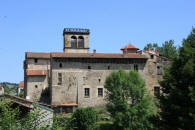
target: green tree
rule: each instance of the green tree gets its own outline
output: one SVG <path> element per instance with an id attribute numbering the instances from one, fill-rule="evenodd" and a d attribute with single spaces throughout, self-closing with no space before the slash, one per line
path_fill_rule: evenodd
<path id="1" fill-rule="evenodd" d="M 174 58 L 171 65 L 166 69 L 165 70 L 165 75 L 164 73 L 163 79 L 160 83 L 162 87 L 162 91 L 163 93 L 160 98 L 161 110 L 162 110 L 161 115 L 162 122 L 165 129 L 177 129 L 188 130 L 195 129 L 195 29 L 194 27 L 192 31 L 190 34 L 187 38 L 183 40 L 183 42 L 182 46 L 179 51 L 179 56 Z"/>
<path id="2" fill-rule="evenodd" d="M 161 45 L 163 46 L 160 46 L 156 43 L 151 44 L 153 43 L 151 43 L 147 44 L 144 48 L 145 51 L 146 49 L 147 51 L 148 47 L 151 47 L 149 48 L 153 50 L 157 49 L 162 56 L 163 54 L 163 56 L 168 58 L 171 59 L 177 56 L 178 56 L 178 49 L 175 45 L 174 47 L 174 40 L 168 40 L 170 41 L 166 41 Z"/>
<path id="3" fill-rule="evenodd" d="M 178 54 L 177 48 L 174 46 L 174 41 L 172 40 L 168 40 L 170 41 L 166 41 L 161 45 L 163 46 L 158 48 L 159 53 L 166 57 L 170 59 L 176 57 Z"/>
<path id="4" fill-rule="evenodd" d="M 148 50 L 149 48 L 153 50 L 158 49 L 159 49 L 159 47 L 157 43 L 148 43 L 144 48 L 144 50 Z"/>
<path id="5" fill-rule="evenodd" d="M 151 129 L 153 128 L 153 124 L 151 123 L 149 119 L 153 116 L 154 116 L 157 110 L 154 102 L 152 98 L 147 91 L 145 87 L 145 83 L 144 81 L 136 71 L 132 70 L 128 73 L 126 72 L 122 69 L 121 69 L 117 72 L 110 73 L 112 74 L 106 78 L 105 87 L 107 90 L 107 96 L 106 98 L 108 102 L 107 107 L 108 110 L 111 114 L 112 119 L 113 117 L 115 128 L 118 129 L 128 130 L 143 129 Z"/>
<path id="6" fill-rule="evenodd" d="M 20 125 L 19 124 L 19 120 L 18 122 L 17 115 L 19 114 L 19 110 L 18 108 L 12 109 L 12 103 L 4 99 L 5 100 L 0 100 L 0 129 L 1 129 L 5 130 L 3 129 L 13 130 L 15 129 L 16 130 L 18 129 Z"/>
<path id="7" fill-rule="evenodd" d="M 76 110 L 73 114 L 70 120 L 69 125 L 70 125 L 69 128 L 66 129 L 82 130 L 92 130 L 95 126 L 95 124 L 97 120 L 97 114 L 95 110 L 93 109 L 95 108 L 89 107 L 85 108 L 81 108 L 77 109 Z"/>

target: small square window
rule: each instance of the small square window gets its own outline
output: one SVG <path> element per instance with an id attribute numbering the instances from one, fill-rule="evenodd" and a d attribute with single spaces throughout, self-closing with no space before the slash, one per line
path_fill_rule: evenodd
<path id="1" fill-rule="evenodd" d="M 84 89 L 85 91 L 85 95 L 83 96 L 88 97 L 90 96 L 90 88 L 86 88 Z"/>
<path id="2" fill-rule="evenodd" d="M 98 88 L 98 97 L 103 97 L 103 88 Z"/>
<path id="3" fill-rule="evenodd" d="M 154 95 L 157 97 L 161 96 L 160 95 L 160 87 L 159 86 L 155 86 L 154 89 Z"/>
<path id="4" fill-rule="evenodd" d="M 157 73 L 158 75 L 162 75 L 162 66 L 157 66 Z"/>
<path id="5" fill-rule="evenodd" d="M 108 70 L 110 70 L 110 66 L 108 66 Z"/>
<path id="6" fill-rule="evenodd" d="M 34 60 L 35 63 L 38 63 L 38 59 L 36 57 Z"/>
<path id="7" fill-rule="evenodd" d="M 88 69 L 91 69 L 91 66 L 88 66 Z"/>
<path id="8" fill-rule="evenodd" d="M 38 85 L 35 85 L 35 88 L 38 88 Z"/>

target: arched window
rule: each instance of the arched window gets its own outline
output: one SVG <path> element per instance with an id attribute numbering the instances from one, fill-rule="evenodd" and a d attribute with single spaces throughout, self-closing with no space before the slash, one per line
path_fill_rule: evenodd
<path id="1" fill-rule="evenodd" d="M 84 48 L 84 38 L 81 36 L 79 36 L 78 41 L 78 48 Z"/>
<path id="2" fill-rule="evenodd" d="M 77 48 L 77 40 L 76 36 L 72 36 L 71 39 L 71 47 L 73 48 Z"/>

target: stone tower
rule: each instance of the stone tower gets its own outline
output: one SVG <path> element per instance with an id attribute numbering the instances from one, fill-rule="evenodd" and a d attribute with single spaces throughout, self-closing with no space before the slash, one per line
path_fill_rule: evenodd
<path id="1" fill-rule="evenodd" d="M 65 28 L 63 32 L 64 40 L 64 52 L 71 53 L 89 53 L 89 37 L 90 31 L 89 29 L 85 29 L 71 28 Z"/>

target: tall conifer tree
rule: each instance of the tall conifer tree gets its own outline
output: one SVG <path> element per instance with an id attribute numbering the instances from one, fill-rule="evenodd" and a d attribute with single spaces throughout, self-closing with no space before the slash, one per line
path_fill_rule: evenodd
<path id="1" fill-rule="evenodd" d="M 165 129 L 172 129 L 176 130 L 177 129 L 188 130 L 195 129 L 195 29 L 194 27 L 192 31 L 190 34 L 187 38 L 183 40 L 183 42 L 182 46 L 179 51 L 179 56 L 173 59 L 172 63 L 171 63 L 170 67 L 169 67 L 165 69 L 165 73 L 163 77 L 164 80 L 160 82 L 162 89 L 163 93 L 160 98 L 161 108 L 162 112 L 161 113 L 162 122 Z"/>

